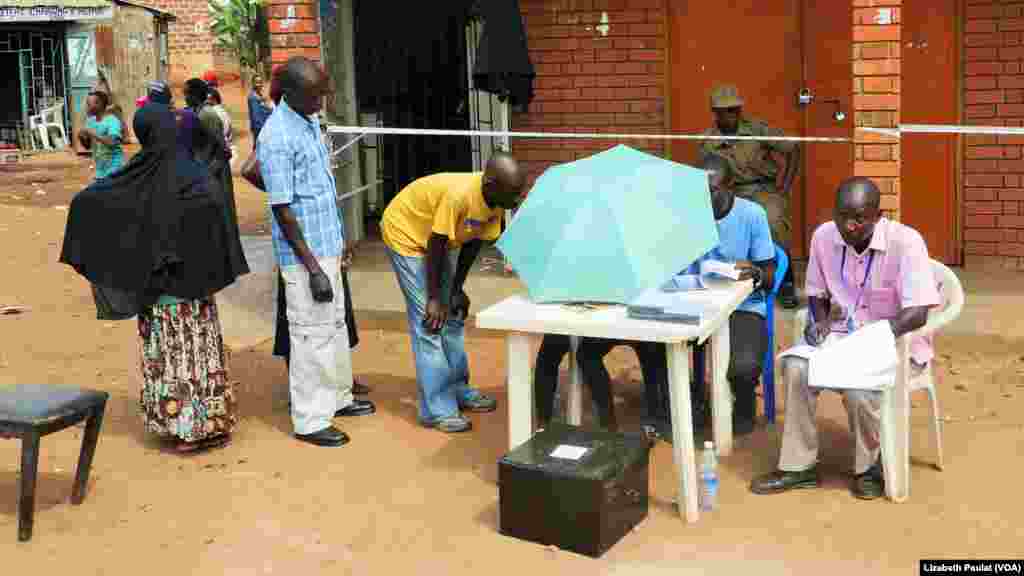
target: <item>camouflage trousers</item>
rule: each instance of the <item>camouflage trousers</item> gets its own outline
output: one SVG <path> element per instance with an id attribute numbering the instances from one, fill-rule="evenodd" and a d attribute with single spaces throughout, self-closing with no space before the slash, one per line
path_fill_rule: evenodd
<path id="1" fill-rule="evenodd" d="M 766 211 L 773 241 L 789 251 L 790 246 L 792 227 L 789 210 L 789 197 L 784 194 L 772 183 L 758 183 L 739 185 L 735 187 L 735 194 L 739 197 L 756 202 L 763 207 Z"/>

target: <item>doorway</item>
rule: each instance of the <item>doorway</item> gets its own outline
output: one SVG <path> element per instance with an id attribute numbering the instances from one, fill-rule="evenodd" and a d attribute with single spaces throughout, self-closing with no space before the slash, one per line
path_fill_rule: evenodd
<path id="1" fill-rule="evenodd" d="M 762 120 L 792 136 L 851 138 L 853 133 L 852 96 L 852 5 L 848 2 L 815 2 L 811 0 L 763 0 L 732 3 L 682 0 L 669 4 L 670 50 L 671 128 L 674 133 L 699 133 L 711 126 L 710 91 L 716 84 L 736 84 L 745 102 L 745 116 Z M 810 143 L 801 145 L 801 166 L 790 203 L 792 225 L 792 253 L 795 258 L 806 258 L 808 241 L 815 227 L 830 219 L 834 192 L 841 180 L 852 175 L 853 146 L 846 143 Z M 674 141 L 671 156 L 679 162 L 693 163 L 697 156 L 697 144 L 692 141 Z M 800 105 L 797 95 L 805 89 L 814 97 L 810 104 Z M 846 115 L 839 121 L 836 112 Z"/>
<path id="2" fill-rule="evenodd" d="M 86 118 L 86 100 L 89 93 L 96 85 L 98 78 L 98 69 L 96 57 L 95 36 L 92 25 L 73 24 L 67 31 L 66 38 L 68 61 L 69 94 L 71 126 L 71 134 L 75 135 L 84 123 Z M 72 144 L 77 151 L 80 146 L 77 137 L 71 137 Z"/>
<path id="3" fill-rule="evenodd" d="M 18 137 L 17 130 L 24 120 L 24 105 L 20 78 L 21 70 L 19 53 L 14 52 L 0 52 L 0 68 L 7 70 L 13 70 L 16 75 L 15 82 L 5 82 L 0 93 L 0 99 L 6 103 L 0 110 L 0 143 L 18 146 Z"/>
<path id="4" fill-rule="evenodd" d="M 361 124 L 409 128 L 466 130 L 470 128 L 469 81 L 467 77 L 467 24 L 470 18 L 469 8 L 461 3 L 401 3 L 377 0 L 355 0 L 354 6 L 356 93 Z M 403 187 L 419 177 L 442 171 L 472 171 L 474 164 L 473 144 L 470 139 L 433 136 L 380 135 L 364 138 L 360 143 L 367 172 L 363 180 L 381 182 L 369 196 L 372 206 L 368 216 L 377 220 L 390 201 Z"/>

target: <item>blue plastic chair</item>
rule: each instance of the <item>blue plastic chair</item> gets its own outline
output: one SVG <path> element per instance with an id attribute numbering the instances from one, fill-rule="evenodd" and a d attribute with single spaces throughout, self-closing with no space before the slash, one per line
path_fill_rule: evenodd
<path id="1" fill-rule="evenodd" d="M 774 334 L 775 318 L 775 300 L 790 264 L 787 256 L 784 250 L 776 244 L 775 249 L 775 260 L 776 264 L 771 291 L 766 296 L 767 317 L 766 315 L 767 344 L 763 361 L 762 382 L 764 401 L 764 410 L 768 423 L 774 423 L 776 418 L 775 385 L 774 379 L 775 341 Z M 694 382 L 701 390 L 705 389 L 705 378 L 706 368 L 704 350 L 704 345 L 694 348 Z"/>

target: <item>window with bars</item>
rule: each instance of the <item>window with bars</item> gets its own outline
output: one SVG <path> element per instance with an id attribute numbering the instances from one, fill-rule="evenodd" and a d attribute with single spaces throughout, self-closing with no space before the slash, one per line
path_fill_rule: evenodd
<path id="1" fill-rule="evenodd" d="M 61 33 L 56 30 L 15 30 L 0 30 L 0 65 L 6 70 L 16 71 L 15 81 L 6 83 L 0 98 L 5 104 L 0 109 L 0 141 L 10 144 L 18 144 L 18 129 L 27 125 L 29 116 L 39 114 L 42 110 L 63 102 L 66 94 L 65 75 L 65 54 Z"/>

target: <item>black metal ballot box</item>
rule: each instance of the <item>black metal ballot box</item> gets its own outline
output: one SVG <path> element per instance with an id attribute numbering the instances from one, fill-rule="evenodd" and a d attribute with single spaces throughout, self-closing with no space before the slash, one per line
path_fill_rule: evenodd
<path id="1" fill-rule="evenodd" d="M 601 556 L 646 517 L 648 512 L 648 489 L 649 443 L 644 436 L 581 429 L 577 427 L 554 423 L 499 460 L 499 529 L 502 534 L 546 545 L 551 545 L 592 557 Z"/>

